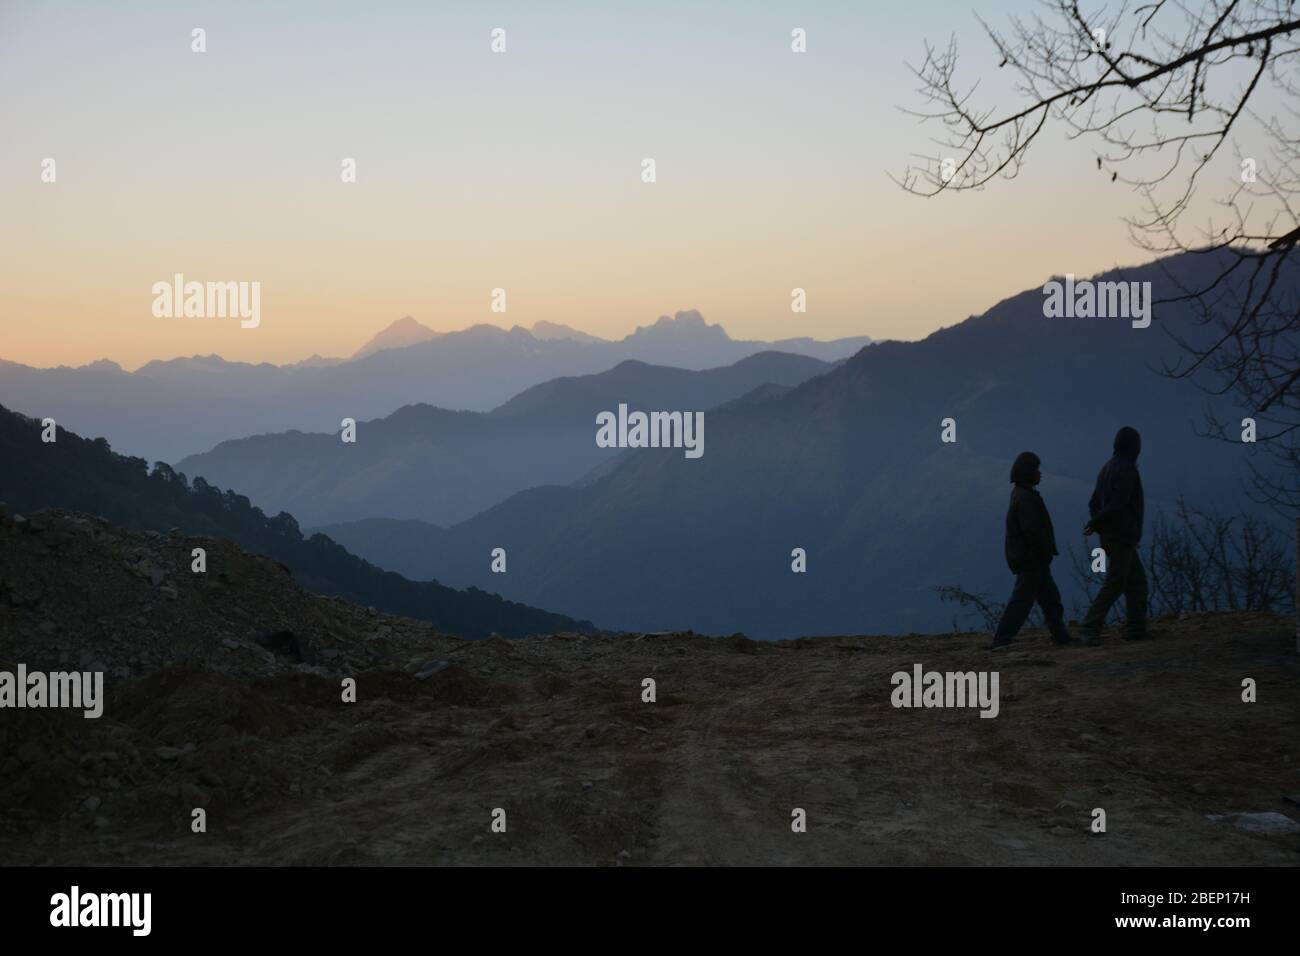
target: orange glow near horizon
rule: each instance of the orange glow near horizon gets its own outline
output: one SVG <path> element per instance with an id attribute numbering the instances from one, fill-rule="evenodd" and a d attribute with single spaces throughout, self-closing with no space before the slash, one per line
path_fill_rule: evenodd
<path id="1" fill-rule="evenodd" d="M 0 11 L 0 82 L 13 92 L 0 106 L 7 147 L 0 157 L 0 358 L 36 366 L 77 365 L 106 357 L 131 370 L 152 359 L 215 353 L 234 361 L 288 363 L 316 354 L 343 358 L 402 315 L 444 332 L 483 323 L 529 326 L 542 319 L 615 340 L 662 315 L 694 308 L 738 339 L 872 337 L 916 340 L 1065 271 L 1085 275 L 1150 258 L 1131 247 L 1120 217 L 1134 211 L 1135 196 L 1095 173 L 1093 155 L 1056 136 L 1015 179 L 975 193 L 920 199 L 890 181 L 929 135 L 896 109 L 912 88 L 903 60 L 934 32 L 933 15 L 829 6 L 806 24 L 814 41 L 802 59 L 788 50 L 789 25 L 780 13 L 682 7 L 616 12 L 594 4 L 543 12 L 527 4 L 502 7 L 514 39 L 507 55 L 490 54 L 485 26 L 473 11 L 312 9 L 311 18 L 237 3 L 217 11 L 155 11 L 133 18 L 106 8 L 11 5 Z M 260 282 L 263 320 L 255 330 L 228 319 L 154 318 L 150 288 L 177 273 L 198 281 Z M 981 40 L 968 11 L 954 7 L 942 16 L 976 50 Z M 208 52 L 191 53 L 188 34 L 198 16 L 208 29 Z M 492 289 L 507 289 L 509 312 L 490 312 Z M 343 183 L 339 169 L 346 158 L 357 160 L 357 182 Z M 807 313 L 791 312 L 791 289 L 806 289 Z M 657 161 L 657 182 L 640 181 L 643 157 Z M 57 182 L 40 181 L 45 158 L 57 161 Z"/>

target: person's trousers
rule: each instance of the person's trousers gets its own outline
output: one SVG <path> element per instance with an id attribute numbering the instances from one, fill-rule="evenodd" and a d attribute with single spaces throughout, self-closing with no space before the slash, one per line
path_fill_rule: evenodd
<path id="1" fill-rule="evenodd" d="M 1069 634 L 1064 624 L 1063 607 L 1059 590 L 1051 575 L 1050 566 L 1044 565 L 1018 574 L 1009 600 L 999 623 L 994 639 L 995 644 L 1008 642 L 1018 633 L 1028 617 L 1035 602 L 1041 607 L 1053 639 L 1059 642 L 1068 642 Z"/>
<path id="2" fill-rule="evenodd" d="M 1136 546 L 1102 541 L 1107 561 L 1107 571 L 1101 588 L 1092 603 L 1082 623 L 1083 630 L 1095 635 L 1103 629 L 1108 613 L 1122 594 L 1125 600 L 1126 616 L 1126 634 L 1131 637 L 1139 637 L 1145 634 L 1148 590 L 1145 572 Z"/>

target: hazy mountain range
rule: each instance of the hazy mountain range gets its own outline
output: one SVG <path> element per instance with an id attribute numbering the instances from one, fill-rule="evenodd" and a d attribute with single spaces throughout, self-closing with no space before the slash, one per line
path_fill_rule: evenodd
<path id="1" fill-rule="evenodd" d="M 295 519 L 286 512 L 270 517 L 251 505 L 246 497 L 199 481 L 187 485 L 167 466 L 150 471 L 143 460 L 115 454 L 104 439 L 90 440 L 60 428 L 55 442 L 43 442 L 40 422 L 0 407 L 0 498 L 10 513 L 26 515 L 50 508 L 90 513 L 127 529 L 164 535 L 175 550 L 170 563 L 189 569 L 193 542 L 180 535 L 221 537 L 279 562 L 300 584 L 310 590 L 407 617 L 428 621 L 442 632 L 470 638 L 485 638 L 494 632 L 507 636 L 593 630 L 590 623 L 514 603 L 476 589 L 458 590 L 430 581 L 412 581 L 367 563 L 323 535 L 303 536 Z M 176 588 L 162 588 L 162 569 L 135 563 L 143 558 L 137 553 L 126 564 L 137 573 L 152 580 L 158 603 L 176 599 Z M 320 638 L 328 625 L 319 618 L 294 622 L 295 637 L 303 642 Z M 218 586 L 241 586 L 214 554 L 204 580 Z M 0 600 L 22 607 L 40 596 L 15 591 L 15 581 L 0 579 Z M 242 622 L 248 640 L 275 629 L 270 618 Z M 67 543 L 47 534 L 36 547 L 45 555 Z M 114 538 L 112 529 L 96 532 Z"/>
<path id="2" fill-rule="evenodd" d="M 952 583 L 1002 596 L 1011 583 L 1002 552 L 1009 465 L 1018 452 L 1032 449 L 1043 458 L 1043 494 L 1055 521 L 1060 549 L 1057 580 L 1072 594 L 1067 548 L 1082 550 L 1086 503 L 1117 426 L 1130 423 L 1144 434 L 1141 466 L 1150 517 L 1182 491 L 1192 503 L 1251 508 L 1240 483 L 1254 446 L 1211 441 L 1195 434 L 1207 396 L 1188 382 L 1170 380 L 1153 371 L 1179 350 L 1166 331 L 1196 334 L 1182 305 L 1157 305 L 1151 328 L 1135 329 L 1126 319 L 1044 318 L 1042 290 L 1036 288 L 1001 302 L 986 313 L 912 343 L 884 342 L 795 388 L 757 402 L 737 402 L 707 414 L 707 452 L 695 461 L 674 450 L 642 449 L 627 452 L 594 479 L 567 486 L 532 488 L 448 529 L 409 521 L 365 521 L 328 527 L 328 534 L 379 564 L 457 584 L 492 584 L 505 595 L 593 618 L 604 626 L 777 636 L 867 630 L 895 633 L 948 627 L 955 612 L 935 599 L 933 586 Z M 1152 281 L 1156 297 L 1171 290 L 1159 264 L 1125 271 L 1125 280 Z M 1203 260 L 1188 255 L 1164 264 L 1188 283 L 1208 268 Z M 509 573 L 491 576 L 481 556 L 500 546 L 509 554 Z M 941 420 L 956 419 L 957 443 L 940 443 Z M 807 573 L 791 573 L 793 548 L 807 550 Z"/>
<path id="3" fill-rule="evenodd" d="M 238 490 L 270 513 L 288 509 L 307 526 L 367 517 L 412 518 L 442 524 L 462 521 L 520 491 L 540 485 L 567 484 L 620 454 L 622 450 L 596 446 L 596 414 L 625 404 L 638 409 L 707 410 L 763 387 L 790 388 L 833 367 L 815 358 L 778 352 L 762 352 L 721 368 L 692 371 L 628 360 L 600 374 L 556 379 L 528 389 L 489 413 L 450 411 L 423 404 L 405 407 L 384 418 L 358 423 L 356 443 L 343 444 L 337 434 L 291 432 L 256 436 L 222 443 L 209 452 L 181 460 L 176 467 L 185 474 Z"/>
<path id="4" fill-rule="evenodd" d="M 1247 459 L 1267 465 L 1252 445 L 1205 440 L 1195 432 L 1209 398 L 1190 382 L 1170 380 L 1154 371 L 1181 352 L 1169 333 L 1197 337 L 1192 314 L 1183 304 L 1156 304 L 1152 326 L 1140 330 L 1123 318 L 1046 318 L 1043 291 L 1036 287 L 917 343 L 882 343 L 829 366 L 814 356 L 751 353 L 700 369 L 621 359 L 525 385 L 528 374 L 628 353 L 699 356 L 750 349 L 691 313 L 659 321 L 616 343 L 591 343 L 483 326 L 382 350 L 338 364 L 292 369 L 197 359 L 152 363 L 131 376 L 104 362 L 80 369 L 0 371 L 0 388 L 34 385 L 56 399 L 60 382 L 70 383 L 82 415 L 102 414 L 110 437 L 126 425 L 172 427 L 172 441 L 196 441 L 214 427 L 195 410 L 209 409 L 226 427 L 265 432 L 184 461 L 181 470 L 232 486 L 246 511 L 249 499 L 327 524 L 328 536 L 381 567 L 449 585 L 489 588 L 511 599 L 624 630 L 742 631 L 760 637 L 858 631 L 901 632 L 949 627 L 954 611 L 936 600 L 934 586 L 955 584 L 1001 597 L 1011 582 L 1001 555 L 1009 466 L 1016 453 L 1031 449 L 1043 458 L 1043 494 L 1055 520 L 1061 552 L 1056 574 L 1069 602 L 1074 594 L 1066 551 L 1082 549 L 1087 497 L 1118 425 L 1133 424 L 1145 435 L 1141 466 L 1150 516 L 1182 492 L 1192 504 L 1251 509 L 1242 487 Z M 706 454 L 690 460 L 678 449 L 598 449 L 593 414 L 621 404 L 706 412 Z M 1165 270 L 1190 286 L 1215 267 L 1189 254 L 1094 279 L 1151 282 L 1157 299 L 1174 291 Z M 510 389 L 488 412 L 454 410 L 405 396 L 440 389 L 483 398 Z M 130 416 L 141 393 L 120 386 L 124 379 L 171 407 L 155 407 L 143 423 Z M 342 408 L 359 421 L 357 444 L 345 446 L 333 432 Z M 274 422 L 297 415 L 326 419 L 323 427 L 288 433 Z M 113 485 L 100 483 L 86 506 L 116 507 Z M 488 555 L 506 548 L 508 573 L 491 574 Z M 298 524 L 286 514 L 270 521 L 291 540 Z M 956 419 L 957 442 L 939 441 L 946 418 Z M 806 551 L 807 573 L 791 572 L 792 551 Z M 31 492 L 33 478 L 20 476 L 11 486 Z M 1293 268 L 1279 279 L 1300 290 Z M 406 324 L 396 340 L 421 334 Z M 366 418 L 367 401 L 385 410 Z"/>
<path id="5" fill-rule="evenodd" d="M 228 362 L 214 355 L 153 361 L 130 373 L 107 359 L 76 368 L 39 369 L 0 360 L 0 403 L 38 418 L 51 417 L 76 432 L 103 436 L 124 453 L 173 462 L 232 438 L 293 429 L 318 432 L 338 428 L 343 417 L 359 421 L 386 415 L 403 406 L 422 403 L 453 410 L 488 411 L 525 389 L 558 377 L 601 373 L 628 359 L 696 370 L 728 365 L 757 352 L 776 350 L 832 361 L 847 357 L 871 341 L 864 336 L 825 342 L 799 337 L 772 343 L 732 340 L 721 326 L 708 324 L 694 311 L 663 317 L 617 341 L 602 341 L 559 325 L 539 323 L 533 330 L 482 325 L 439 335 L 411 320 L 400 320 L 345 361 L 316 357 L 290 366 Z"/>
<path id="6" fill-rule="evenodd" d="M 383 350 L 405 347 L 434 339 L 446 334 L 435 330 L 419 322 L 410 316 L 405 316 L 382 330 L 350 356 L 355 360 Z M 540 341 L 567 340 L 588 343 L 599 343 L 609 341 L 565 325 L 542 320 L 537 322 L 528 330 L 532 336 Z M 325 360 L 336 362 L 343 360 Z"/>

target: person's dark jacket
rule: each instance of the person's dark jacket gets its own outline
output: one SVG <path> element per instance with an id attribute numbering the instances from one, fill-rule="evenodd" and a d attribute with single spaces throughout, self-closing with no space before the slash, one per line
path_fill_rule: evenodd
<path id="1" fill-rule="evenodd" d="M 1006 522 L 1005 556 L 1010 570 L 1016 574 L 1047 567 L 1058 553 L 1051 519 L 1042 497 L 1033 487 L 1030 480 L 1040 464 L 1039 459 L 1031 453 L 1024 453 L 1016 459 L 1010 478 L 1016 483 L 1011 493 Z"/>
<path id="2" fill-rule="evenodd" d="M 1123 546 L 1136 546 L 1141 540 L 1144 512 L 1144 498 L 1142 485 L 1136 462 L 1141 450 L 1140 434 L 1134 429 L 1125 425 L 1116 435 L 1113 446 L 1114 454 L 1101 469 L 1089 505 L 1092 527 L 1104 541 Z"/>

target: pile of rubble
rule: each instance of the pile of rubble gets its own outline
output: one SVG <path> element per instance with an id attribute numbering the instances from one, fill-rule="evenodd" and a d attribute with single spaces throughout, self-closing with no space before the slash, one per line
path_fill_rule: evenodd
<path id="1" fill-rule="evenodd" d="M 117 679 L 141 676 L 166 666 L 185 665 L 247 679 L 292 671 L 330 676 L 381 665 L 421 668 L 462 642 L 439 634 L 427 623 L 385 615 L 346 602 L 309 593 L 295 583 L 285 565 L 245 552 L 224 539 L 170 532 L 129 533 L 98 518 L 57 511 L 10 516 L 0 507 L 0 666 L 22 661 L 31 669 L 98 671 Z"/>

